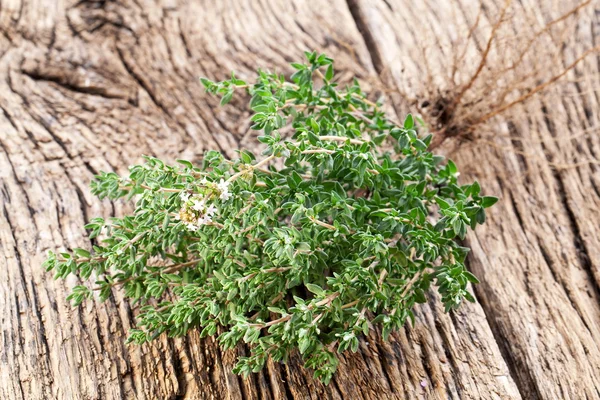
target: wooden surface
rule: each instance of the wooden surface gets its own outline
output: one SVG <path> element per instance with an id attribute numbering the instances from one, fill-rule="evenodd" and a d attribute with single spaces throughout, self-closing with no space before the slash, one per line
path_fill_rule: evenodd
<path id="1" fill-rule="evenodd" d="M 196 332 L 177 340 L 160 339 L 142 347 L 123 345 L 136 311 L 117 292 L 105 303 L 90 302 L 73 310 L 64 299 L 76 281 L 56 281 L 40 267 L 47 249 L 90 246 L 82 225 L 93 216 L 123 215 L 131 205 L 98 201 L 89 194 L 88 183 L 99 170 L 123 171 L 146 153 L 172 160 L 186 158 L 197 161 L 205 149 L 220 149 L 232 157 L 236 148 L 254 145 L 242 99 L 222 108 L 204 93 L 196 77 L 225 78 L 231 69 L 246 78 L 256 66 L 288 72 L 287 64 L 300 58 L 305 49 L 316 49 L 332 55 L 343 78 L 355 74 L 375 90 L 386 92 L 399 116 L 411 110 L 431 118 L 431 107 L 461 91 L 475 72 L 487 42 L 504 9 L 504 2 L 379 0 L 317 1 L 65 1 L 1 0 L 0 5 L 0 263 L 0 399 L 331 399 L 448 399 L 567 399 L 600 398 L 600 215 L 599 58 L 592 54 L 563 77 L 550 96 L 534 97 L 479 125 L 468 138 L 448 137 L 439 148 L 459 163 L 465 182 L 477 178 L 486 192 L 502 198 L 491 211 L 487 224 L 468 236 L 469 267 L 483 282 L 475 289 L 478 301 L 446 316 L 436 298 L 416 310 L 417 322 L 382 342 L 376 331 L 363 341 L 357 354 L 344 354 L 337 374 L 328 387 L 315 382 L 294 356 L 287 366 L 270 362 L 265 370 L 245 381 L 232 373 L 236 352 L 221 352 L 213 339 L 200 340 Z M 541 50 L 497 81 L 498 86 L 511 79 L 534 87 L 568 67 L 577 57 L 600 42 L 600 5 L 591 3 L 567 19 L 575 24 L 567 36 L 546 30 L 534 44 Z M 497 67 L 517 54 L 509 39 L 489 55 L 491 63 L 454 107 L 470 118 L 433 118 L 432 127 L 454 137 L 488 111 L 511 101 L 487 89 Z M 528 37 L 577 5 L 575 1 L 524 0 L 508 7 L 502 29 L 514 38 Z M 527 92 L 527 86 L 519 86 L 513 97 Z"/>

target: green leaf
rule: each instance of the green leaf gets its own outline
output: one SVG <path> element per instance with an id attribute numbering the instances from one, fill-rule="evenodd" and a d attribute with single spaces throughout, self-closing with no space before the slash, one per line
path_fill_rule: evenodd
<path id="1" fill-rule="evenodd" d="M 203 85 L 207 90 L 216 84 L 212 81 L 206 78 L 200 78 L 200 80 Z"/>
<path id="2" fill-rule="evenodd" d="M 357 339 L 356 337 L 351 340 L 351 351 L 354 353 L 356 353 L 358 349 L 359 345 L 358 337 Z"/>
<path id="3" fill-rule="evenodd" d="M 419 288 L 414 291 L 414 298 L 416 303 L 421 303 L 419 304 L 426 303 L 427 300 L 425 294 L 423 290 Z"/>
<path id="4" fill-rule="evenodd" d="M 227 104 L 228 103 L 229 103 L 232 98 L 233 94 L 233 90 L 230 90 L 226 92 L 221 99 L 220 104 L 222 106 Z"/>
<path id="5" fill-rule="evenodd" d="M 253 156 L 250 152 L 246 150 L 242 150 L 241 152 L 240 150 L 240 157 L 241 159 L 244 164 L 249 164 L 253 161 L 254 157 Z"/>
<path id="6" fill-rule="evenodd" d="M 498 200 L 498 198 L 493 196 L 484 196 L 483 198 L 482 196 L 481 203 L 482 207 L 487 208 L 488 208 L 494 205 Z"/>
<path id="7" fill-rule="evenodd" d="M 258 136 L 257 139 L 259 142 L 267 144 L 272 144 L 273 142 L 272 137 L 268 136 Z"/>
<path id="8" fill-rule="evenodd" d="M 468 281 L 475 284 L 479 284 L 480 282 L 477 277 L 470 272 L 468 271 L 464 271 L 464 274 Z"/>
<path id="9" fill-rule="evenodd" d="M 319 143 L 319 139 L 317 135 L 310 131 L 308 131 L 307 134 L 309 141 L 311 145 L 315 146 Z"/>
<path id="10" fill-rule="evenodd" d="M 193 165 L 190 161 L 178 159 L 177 162 L 183 165 L 187 168 L 193 169 Z"/>
<path id="11" fill-rule="evenodd" d="M 381 145 L 385 139 L 388 135 L 386 134 L 381 134 L 376 136 L 372 139 L 375 144 L 377 145 Z"/>
<path id="12" fill-rule="evenodd" d="M 325 291 L 319 286 L 314 284 L 308 283 L 305 284 L 305 285 L 307 289 L 308 290 L 312 293 L 316 295 L 316 296 L 320 296 L 320 297 L 325 295 Z"/>
<path id="13" fill-rule="evenodd" d="M 404 125 L 403 125 L 405 129 L 412 129 L 414 125 L 414 120 L 412 114 L 408 114 L 405 119 L 404 121 Z"/>
<path id="14" fill-rule="evenodd" d="M 294 190 L 295 189 L 297 188 L 297 184 L 293 176 L 287 176 L 286 179 L 287 182 L 289 187 Z"/>
<path id="15" fill-rule="evenodd" d="M 416 139 L 413 143 L 415 148 L 416 148 L 423 151 L 427 149 L 427 145 L 421 140 L 420 139 Z"/>
<path id="16" fill-rule="evenodd" d="M 458 171 L 458 169 L 456 165 L 452 160 L 448 160 L 447 166 L 449 171 L 451 175 L 455 175 Z"/>
<path id="17" fill-rule="evenodd" d="M 329 64 L 329 65 L 326 71 L 325 78 L 327 81 L 331 81 L 334 75 L 333 64 Z"/>
<path id="18" fill-rule="evenodd" d="M 480 192 L 481 188 L 478 182 L 476 180 L 471 186 L 471 195 L 474 196 L 478 196 Z"/>
<path id="19" fill-rule="evenodd" d="M 295 186 L 299 186 L 302 182 L 303 180 L 301 176 L 295 171 L 292 171 L 292 179 L 294 180 L 295 184 Z"/>
<path id="20" fill-rule="evenodd" d="M 465 291 L 464 296 L 469 302 L 475 303 L 476 301 L 475 297 L 470 293 Z"/>
<path id="21" fill-rule="evenodd" d="M 462 235 L 464 223 L 461 218 L 457 217 L 456 216 L 453 220 L 452 224 L 453 230 L 455 234 L 462 237 Z"/>
<path id="22" fill-rule="evenodd" d="M 451 207 L 451 205 L 449 202 L 438 196 L 435 197 L 435 202 L 439 205 L 442 210 L 443 210 L 447 209 Z"/>
<path id="23" fill-rule="evenodd" d="M 86 250 L 81 248 L 75 248 L 74 247 L 73 252 L 80 257 L 88 258 L 91 256 L 89 251 Z"/>

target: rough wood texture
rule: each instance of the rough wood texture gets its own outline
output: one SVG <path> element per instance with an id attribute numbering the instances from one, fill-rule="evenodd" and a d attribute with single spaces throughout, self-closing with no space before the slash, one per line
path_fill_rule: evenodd
<path id="1" fill-rule="evenodd" d="M 560 140 L 552 118 L 568 119 L 571 136 L 598 125 L 598 84 L 598 60 L 590 59 L 578 72 L 590 81 L 573 95 L 544 104 L 527 103 L 528 119 L 499 119 L 497 131 L 537 140 L 535 160 L 476 143 L 460 147 L 454 155 L 468 179 L 477 178 L 488 192 L 503 196 L 486 225 L 467 240 L 473 251 L 469 265 L 483 281 L 476 291 L 480 302 L 447 316 L 435 300 L 417 309 L 417 326 L 404 328 L 384 344 L 374 331 L 355 354 L 345 354 L 335 379 L 326 387 L 314 381 L 296 357 L 287 365 L 270 363 L 264 371 L 245 381 L 231 373 L 235 352 L 221 352 L 213 339 L 199 340 L 196 332 L 178 341 L 161 338 L 151 345 L 139 347 L 122 344 L 136 313 L 117 291 L 106 303 L 89 302 L 75 310 L 64 299 L 74 282 L 54 281 L 40 266 L 47 248 L 89 246 L 82 227 L 90 216 L 123 214 L 130 206 L 97 201 L 89 195 L 88 182 L 100 169 L 122 172 L 142 154 L 197 160 L 205 149 L 217 148 L 232 156 L 237 147 L 254 145 L 240 100 L 222 109 L 202 91 L 196 77 L 225 78 L 231 69 L 243 77 L 259 66 L 287 70 L 286 64 L 299 58 L 305 49 L 318 49 L 336 57 L 336 68 L 346 76 L 355 74 L 377 86 L 382 82 L 392 88 L 410 83 L 415 99 L 426 91 L 418 86 L 422 55 L 413 44 L 420 37 L 431 37 L 441 44 L 429 51 L 439 69 L 448 64 L 455 34 L 471 26 L 479 8 L 466 1 L 435 6 L 408 1 L 270 1 L 192 2 L 163 0 L 60 2 L 4 0 L 0 8 L 0 187 L 3 211 L 0 215 L 0 321 L 0 399 L 116 399 L 331 398 L 335 399 L 432 398 L 594 398 L 600 395 L 599 303 L 599 175 L 597 165 L 588 163 L 569 169 L 554 169 L 551 163 L 575 155 L 577 160 L 594 159 L 600 150 L 597 134 L 578 140 Z M 584 15 L 578 46 L 565 52 L 565 64 L 598 38 L 598 17 L 590 7 Z M 494 21 L 500 5 L 490 1 L 481 19 Z M 475 30 L 474 36 L 485 43 L 490 21 Z M 539 10 L 542 22 L 556 17 L 550 8 Z M 504 135 L 495 139 L 504 148 L 515 144 Z M 444 16 L 454 9 L 463 15 L 447 22 Z M 399 112 L 404 114 L 406 103 L 395 97 Z M 477 58 L 481 48 L 476 46 L 467 56 Z"/>

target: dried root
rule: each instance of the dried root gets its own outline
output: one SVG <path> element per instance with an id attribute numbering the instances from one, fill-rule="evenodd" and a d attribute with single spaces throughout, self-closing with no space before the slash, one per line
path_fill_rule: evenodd
<path id="1" fill-rule="evenodd" d="M 587 49 L 581 46 L 580 38 L 590 26 L 581 27 L 581 15 L 590 10 L 591 0 L 584 1 L 568 9 L 554 12 L 559 16 L 544 25 L 538 22 L 546 17 L 540 10 L 530 10 L 514 1 L 507 0 L 500 9 L 494 10 L 480 8 L 473 22 L 457 40 L 441 43 L 446 40 L 427 35 L 420 44 L 423 62 L 422 71 L 424 76 L 419 76 L 420 81 L 425 83 L 418 91 L 398 89 L 404 102 L 408 101 L 410 109 L 417 109 L 435 136 L 431 146 L 438 146 L 448 138 L 457 137 L 464 140 L 479 140 L 487 144 L 495 133 L 489 127 L 489 122 L 496 117 L 510 114 L 510 119 L 527 118 L 523 113 L 523 108 L 515 106 L 524 104 L 535 97 L 543 102 L 545 98 L 573 95 L 561 90 L 560 84 L 575 77 L 577 66 L 592 54 L 600 51 L 600 46 Z M 452 65 L 439 67 L 439 61 L 431 58 L 444 44 L 453 52 Z M 391 80 L 386 70 L 379 73 L 382 80 Z M 565 7 L 563 3 L 557 3 L 555 8 Z M 597 88 L 586 87 L 595 92 Z M 415 91 L 420 96 L 414 97 Z"/>

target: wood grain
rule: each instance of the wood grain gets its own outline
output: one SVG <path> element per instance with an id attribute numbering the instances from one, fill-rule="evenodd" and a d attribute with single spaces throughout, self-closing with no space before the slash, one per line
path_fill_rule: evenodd
<path id="1" fill-rule="evenodd" d="M 401 95 L 408 86 L 416 99 L 431 94 L 420 82 L 421 51 L 413 46 L 415 37 L 454 38 L 453 25 L 441 23 L 446 11 L 459 7 L 468 10 L 457 31 L 471 24 L 477 9 L 465 2 L 421 9 L 409 2 L 320 1 L 251 1 L 195 2 L 158 0 L 62 2 L 3 0 L 0 9 L 0 193 L 2 204 L 0 220 L 0 315 L 0 399 L 263 399 L 546 398 L 598 397 L 599 356 L 598 341 L 598 217 L 599 175 L 595 164 L 559 170 L 551 166 L 574 155 L 587 160 L 598 154 L 598 136 L 588 135 L 582 140 L 557 140 L 558 133 L 537 102 L 520 111 L 531 113 L 531 119 L 497 121 L 498 131 L 537 140 L 538 158 L 531 160 L 475 142 L 459 148 L 454 156 L 467 179 L 478 178 L 487 192 L 502 195 L 502 201 L 493 211 L 487 226 L 467 238 L 473 249 L 469 267 L 484 280 L 476 292 L 480 301 L 447 316 L 432 293 L 431 302 L 416 309 L 417 322 L 382 342 L 377 331 L 361 342 L 359 352 L 342 355 L 339 371 L 328 387 L 317 383 L 295 355 L 287 366 L 270 362 L 264 371 L 245 380 L 231 373 L 237 351 L 222 352 L 213 339 L 200 340 L 196 332 L 175 341 L 162 337 L 150 345 L 125 346 L 126 331 L 134 324 L 136 310 L 116 291 L 106 303 L 90 302 L 73 310 L 64 299 L 76 280 L 56 281 L 40 267 L 47 249 L 91 246 L 82 227 L 93 216 L 121 215 L 131 210 L 129 204 L 100 202 L 89 195 L 88 183 L 99 170 L 123 172 L 146 153 L 172 161 L 183 157 L 197 162 L 205 150 L 216 149 L 234 157 L 237 147 L 255 146 L 243 98 L 223 108 L 203 93 L 198 76 L 225 79 L 231 69 L 244 79 L 257 67 L 288 71 L 286 64 L 299 59 L 305 49 L 318 49 L 334 57 L 343 80 L 355 75 L 374 88 L 387 85 L 400 115 L 411 105 Z M 598 98 L 593 92 L 555 99 L 545 107 L 571 122 L 569 136 L 597 126 Z M 597 16 L 588 10 L 575 52 L 597 38 Z M 431 49 L 432 63 L 442 69 L 452 52 L 442 45 Z M 590 62 L 581 69 L 587 89 L 597 87 L 597 66 Z M 500 146 L 514 146 L 513 141 L 499 136 Z M 489 3 L 490 21 L 499 7 Z M 476 59 L 478 51 L 475 45 L 466 56 Z M 434 84 L 445 89 L 449 85 L 439 78 Z M 483 38 L 489 23 L 475 33 Z"/>

